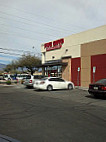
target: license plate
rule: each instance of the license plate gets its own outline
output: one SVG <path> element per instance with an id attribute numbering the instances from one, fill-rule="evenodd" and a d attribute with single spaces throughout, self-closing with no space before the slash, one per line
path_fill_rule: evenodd
<path id="1" fill-rule="evenodd" d="M 98 90 L 98 87 L 94 87 L 94 90 Z"/>

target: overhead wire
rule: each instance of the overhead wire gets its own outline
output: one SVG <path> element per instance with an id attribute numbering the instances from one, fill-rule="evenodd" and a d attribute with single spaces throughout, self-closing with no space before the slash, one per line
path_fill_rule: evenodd
<path id="1" fill-rule="evenodd" d="M 14 28 L 28 32 L 31 32 L 35 34 L 37 33 L 38 34 L 50 36 L 54 36 L 54 35 L 43 33 L 41 33 L 39 32 L 26 29 L 25 29 L 15 26 L 12 25 L 12 28 Z M 8 27 L 6 26 L 10 26 L 9 25 L 5 24 L 0 24 L 0 25 Z M 55 35 L 55 37 L 56 37 L 56 36 Z"/>
<path id="2" fill-rule="evenodd" d="M 50 39 L 50 36 L 52 37 L 52 35 L 49 35 L 47 33 L 44 33 L 44 34 L 49 36 L 49 39 L 47 38 L 48 41 Z M 22 24 L 27 24 L 27 23 L 24 22 L 20 22 L 20 21 L 15 20 L 16 22 L 22 23 Z M 28 24 L 28 25 L 32 25 L 35 26 L 34 24 Z M 45 36 L 43 36 L 43 40 L 45 38 Z M 6 19 L 5 18 L 1 17 L 0 18 Z M 10 20 L 9 18 L 6 18 Z M 53 38 L 54 38 L 54 35 L 53 35 Z M 60 35 L 60 32 L 59 32 Z M 55 38 L 56 38 L 56 35 Z M 54 30 L 53 30 L 54 31 Z M 41 33 L 40 33 L 41 34 Z M 43 33 L 42 33 L 43 34 Z"/>
<path id="3" fill-rule="evenodd" d="M 27 13 L 27 14 L 35 16 L 39 16 L 43 18 L 48 19 L 48 17 L 40 15 L 30 12 L 26 12 L 26 10 L 17 8 L 11 7 L 3 4 L 3 6 L 1 3 L 0 7 L 1 6 L 5 8 L 7 7 L 8 8 L 14 9 L 18 11 L 22 11 L 23 13 Z M 49 17 L 49 19 L 50 19 L 50 18 Z"/>
<path id="4" fill-rule="evenodd" d="M 50 17 L 48 17 L 36 14 L 31 12 L 27 12 L 26 10 L 17 8 L 11 7 L 11 9 L 15 9 L 15 10 L 23 12 L 27 14 L 35 16 L 39 16 L 45 19 L 50 19 Z M 79 25 L 71 24 L 70 23 L 71 27 L 73 26 L 74 27 L 81 28 L 85 28 Z M 0 6 L 10 8 L 10 6 L 4 5 L 5 4 L 1 5 Z M 23 17 L 21 17 L 19 18 L 23 18 L 27 20 L 29 20 Z M 53 23 L 55 21 L 54 19 Z M 65 29 L 64 29 L 65 31 L 67 30 Z M 74 31 L 73 31 L 73 32 L 77 33 Z M 6 12 L 5 14 L 7 14 Z M 11 15 L 10 13 L 9 15 Z M 66 28 L 68 29 L 70 28 Z M 14 14 L 14 16 L 15 16 L 15 15 Z M 31 21 L 31 20 L 30 19 L 30 21 Z M 44 23 L 43 22 L 43 24 L 44 24 Z M 49 24 L 49 26 L 50 26 L 50 25 Z M 59 28 L 58 27 L 58 29 L 59 29 Z M 61 28 L 61 30 L 62 30 L 62 29 Z M 68 30 L 68 31 L 69 31 L 70 30 Z M 71 30 L 71 32 L 72 32 L 72 31 Z"/>
<path id="5" fill-rule="evenodd" d="M 0 47 L 0 51 L 1 50 L 14 51 L 20 52 L 24 52 L 29 53 L 27 52 L 34 53 L 32 51 L 26 50 L 17 49 L 9 48 Z M 33 46 L 32 48 L 34 49 L 36 47 Z M 39 52 L 38 53 L 39 55 Z"/>
<path id="6" fill-rule="evenodd" d="M 37 33 L 47 35 L 48 36 L 52 36 L 56 38 L 56 36 L 50 34 L 37 32 Z M 16 20 L 15 21 L 23 24 L 32 25 L 34 26 L 34 24 L 29 24 L 25 22 L 21 22 Z M 21 30 L 25 30 L 24 29 L 17 27 L 13 27 L 16 28 L 17 28 Z M 1 18 L 5 19 L 9 19 L 10 20 L 9 18 L 0 17 Z M 33 31 L 28 30 L 28 31 L 33 32 Z M 5 24 L 2 25 L 5 26 Z M 45 37 L 46 36 L 42 37 L 45 38 Z M 48 38 L 47 40 L 49 40 Z M 54 30 L 53 29 L 53 31 L 54 31 Z M 60 35 L 60 32 L 59 33 Z M 49 38 L 50 38 L 51 37 L 49 37 Z M 31 38 L 30 37 L 30 39 L 31 39 Z"/>
<path id="7" fill-rule="evenodd" d="M 11 51 L 15 52 L 13 51 L 18 52 L 23 52 L 24 54 L 27 53 L 31 53 L 39 55 L 42 55 L 38 52 L 35 53 L 27 50 L 16 49 L 8 48 L 10 49 L 6 48 L 1 48 L 0 46 L 0 50 L 5 50 L 3 51 L 7 50 L 5 51 Z M 35 47 L 34 46 L 34 48 L 35 48 Z M 37 50 L 37 49 L 36 48 L 36 50 Z M 10 52 L 8 52 L 8 53 L 9 53 Z"/>
<path id="8" fill-rule="evenodd" d="M 21 56 L 25 54 L 20 54 L 16 53 L 6 52 L 0 51 L 0 53 L 5 54 L 11 55 L 14 56 L 14 55 L 17 56 Z M 33 55 L 41 56 L 41 54 L 39 53 L 37 53 Z"/>
<path id="9" fill-rule="evenodd" d="M 11 53 L 0 51 L 0 53 L 12 55 L 15 56 L 13 55 L 21 56 L 21 54 L 13 53 Z"/>
<path id="10" fill-rule="evenodd" d="M 25 20 L 29 22 L 33 22 L 35 25 L 35 23 L 36 22 L 32 21 L 32 19 L 28 19 L 24 17 L 18 16 L 13 14 L 9 14 L 5 12 L 1 11 L 0 12 L 0 13 L 11 16 L 15 16 L 16 19 L 16 17 L 24 20 Z M 18 33 L 11 33 L 5 32 L 1 32 L 1 34 L 8 34 L 17 36 L 19 35 L 15 35 Z M 49 24 L 41 23 L 40 21 L 40 24 L 42 24 L 48 27 L 57 28 L 54 26 L 50 26 Z M 29 39 L 34 40 L 36 39 L 29 38 L 25 36 L 18 36 L 20 37 Z M 17 27 L 13 27 L 21 30 L 24 30 L 25 32 L 25 29 Z M 66 29 L 58 28 L 59 29 L 67 31 L 66 30 Z M 34 31 L 26 30 L 32 32 Z M 0 17 L 0 18 L 4 18 L 5 19 L 4 17 Z M 19 22 L 21 21 L 16 21 Z M 38 23 L 37 21 L 36 23 Z M 5 26 L 4 24 L 3 26 Z M 42 32 L 41 34 L 43 34 Z M 22 21 L 22 23 L 23 23 L 23 22 Z M 28 23 L 27 22 L 27 24 L 28 24 Z M 69 30 L 68 31 L 69 33 Z M 40 39 L 40 41 L 41 41 L 41 40 Z"/>
<path id="11" fill-rule="evenodd" d="M 8 14 L 5 12 L 0 11 L 1 13 L 6 15 L 15 16 L 16 19 L 16 17 L 19 18 L 29 21 L 27 22 L 33 22 L 34 24 L 38 22 L 35 22 L 31 20 L 33 19 L 30 20 L 26 18 L 22 17 L 12 14 Z M 51 26 L 47 24 L 39 22 L 41 23 L 39 24 L 43 24 L 44 27 L 44 25 L 54 28 L 54 26 Z M 63 29 L 58 27 L 58 31 L 60 29 L 61 30 L 65 30 L 66 33 L 66 29 Z M 23 22 L 21 23 L 28 24 L 30 23 Z M 74 31 L 70 31 L 72 32 L 77 33 Z M 21 22 L 16 20 L 15 20 L 17 22 Z M 54 33 L 55 30 L 52 29 Z M 4 18 L 5 19 L 4 17 L 0 17 L 0 18 Z M 57 28 L 56 31 L 57 33 Z M 69 33 L 69 30 L 67 30 L 68 31 Z M 51 36 L 50 33 L 49 35 Z M 42 32 L 41 34 L 43 34 Z M 31 23 L 31 25 L 32 25 L 32 24 Z M 17 26 L 17 28 L 18 28 L 18 27 Z M 56 28 L 56 27 L 55 26 L 55 28 Z M 47 34 L 47 33 L 46 32 L 46 34 Z"/>
<path id="12" fill-rule="evenodd" d="M 2 5 L 1 6 L 5 8 L 5 7 L 17 10 L 17 11 L 21 11 L 22 12 L 33 16 L 37 16 L 48 20 L 49 18 L 51 21 L 51 18 L 49 17 L 44 16 L 33 13 L 28 11 L 28 13 L 26 10 L 12 7 L 5 5 L 6 6 Z M 79 28 L 85 28 L 79 25 L 72 24 L 70 23 L 71 26 Z M 52 16 L 52 21 L 54 22 L 55 20 L 55 18 L 54 20 Z"/>
<path id="13" fill-rule="evenodd" d="M 2 31 L 4 32 L 1 32 L 0 30 L 0 34 L 5 34 L 7 37 L 8 35 L 13 36 L 14 35 L 20 38 L 25 38 L 30 40 L 39 41 L 41 42 L 41 40 L 39 40 L 35 38 L 36 39 L 32 38 L 31 38 L 24 36 L 17 35 L 17 33 L 11 33 Z"/>
<path id="14" fill-rule="evenodd" d="M 10 20 L 21 23 L 28 26 L 28 25 L 31 26 L 35 27 L 35 24 L 33 23 L 29 23 L 20 21 L 13 19 L 9 18 L 5 17 L 7 18 L 3 17 L 0 16 L 0 19 L 3 19 L 8 20 L 6 19 Z M 48 27 L 50 28 L 46 27 L 48 31 L 49 30 L 53 30 L 51 31 L 53 32 L 57 31 L 56 32 L 58 31 L 60 34 L 60 31 L 58 29 L 54 30 L 55 29 Z"/>
<path id="15" fill-rule="evenodd" d="M 11 51 L 24 52 L 28 52 L 33 53 L 33 52 L 26 50 L 14 49 L 8 48 L 10 49 L 6 48 L 1 48 L 0 46 L 0 50 L 4 50 Z"/>
<path id="16" fill-rule="evenodd" d="M 53 28 L 58 28 L 58 30 L 65 31 L 65 32 L 68 31 L 69 33 L 69 30 L 58 27 L 49 25 L 50 24 L 46 24 L 41 22 L 40 23 L 36 21 L 31 20 L 33 19 L 28 19 L 23 17 L 12 14 L 9 14 L 5 12 L 1 11 L 0 12 L 1 13 L 5 15 L 13 16 L 14 17 L 15 15 L 15 19 L 17 16 L 17 18 L 25 20 L 29 22 L 31 22 L 35 24 L 35 23 L 38 24 L 42 25 L 42 23 L 44 27 L 45 26 Z M 74 32 L 74 31 L 73 30 L 73 32 Z"/>
<path id="17" fill-rule="evenodd" d="M 13 14 L 7 14 L 7 13 L 0 11 L 2 14 L 10 15 L 10 16 L 15 16 L 16 19 L 16 17 L 28 21 L 28 22 L 34 22 L 34 24 L 33 25 L 35 25 L 35 22 L 30 20 L 23 17 L 20 17 L 21 16 L 13 15 Z M 17 33 L 8 33 L 8 32 L 1 32 L 0 34 L 6 34 L 7 35 L 7 34 L 10 34 L 10 35 L 15 35 L 15 36 L 18 36 L 18 35 L 16 35 Z M 13 55 L 13 53 L 9 53 L 9 52 L 8 53 L 7 52 L 2 52 L 0 51 L 0 53 L 3 53 L 3 54 Z M 25 36 L 19 36 L 19 37 L 22 37 L 22 38 L 27 38 L 27 39 L 35 40 L 35 39 L 29 38 Z M 15 26 L 14 28 L 20 29 L 20 30 L 23 30 L 26 31 L 26 29 L 20 28 L 20 27 L 17 27 Z M 47 24 L 41 23 L 40 24 L 43 24 L 43 26 L 45 25 L 46 26 L 48 27 L 48 26 L 54 28 L 54 27 L 51 26 Z M 3 49 L 3 48 L 0 48 L 1 49 L 3 50 L 11 51 L 11 49 Z M 21 54 L 14 53 L 14 55 L 20 56 Z M 27 30 L 27 31 L 35 33 L 34 31 Z M 0 17 L 0 18 L 7 19 L 8 18 Z M 8 26 L 4 24 L 0 24 L 4 26 Z M 20 22 L 20 21 L 15 20 L 16 22 Z M 24 23 L 24 24 L 29 24 L 29 23 Z M 43 33 L 39 33 L 39 34 L 43 34 Z M 49 36 L 53 36 L 49 34 Z M 41 54 L 40 53 L 38 53 L 41 56 Z M 36 23 L 38 23 L 37 21 Z M 61 29 L 62 31 L 63 29 Z M 19 51 L 18 49 L 17 51 Z M 22 50 L 20 50 L 21 52 Z M 13 25 L 12 28 L 13 28 Z M 55 28 L 57 28 L 55 27 Z M 9 18 L 8 19 L 9 19 Z M 13 20 L 13 19 L 12 19 Z M 22 22 L 23 23 L 23 22 Z M 53 30 L 54 31 L 54 30 Z M 57 31 L 57 30 L 56 31 Z M 13 50 L 14 51 L 14 50 Z"/>
<path id="18" fill-rule="evenodd" d="M 19 22 L 27 25 L 31 25 L 36 26 L 34 25 L 40 23 L 38 21 L 36 22 L 33 21 L 34 24 L 31 23 L 32 21 L 32 19 L 30 20 L 24 17 L 19 16 L 11 14 L 13 15 L 11 16 L 15 16 L 16 19 L 16 17 L 27 21 L 30 22 L 30 23 L 25 22 L 12 19 L 13 20 L 17 22 Z M 39 24 L 45 26 L 50 29 L 50 26 L 52 30 L 55 31 L 55 30 L 56 29 L 56 32 L 57 31 L 59 31 L 60 28 L 60 31 L 64 31 L 64 29 L 66 33 L 66 31 L 70 32 L 70 31 L 63 28 L 63 29 L 59 27 L 58 26 L 58 30 L 56 26 L 52 26 L 48 24 L 42 23 Z M 24 11 L 24 14 L 25 13 L 35 16 L 35 15 L 33 12 L 32 14 L 27 12 L 25 12 L 25 10 L 20 9 L 18 10 L 18 8 L 16 8 L 10 7 L 17 10 L 19 11 L 21 11 L 19 10 Z M 37 40 L 35 39 L 29 38 L 25 36 L 26 37 L 17 35 L 15 36 L 25 38 L 32 40 Z M 5 33 L 2 34 L 7 34 L 9 34 L 7 35 L 11 34 L 12 37 L 12 34 L 14 34 L 14 35 L 18 33 L 8 33 L 9 32 Z M 47 18 L 44 16 L 42 16 L 38 15 L 39 18 L 39 16 L 45 19 L 48 19 L 48 16 Z M 12 15 L 10 14 L 4 13 L 6 14 L 4 15 Z M 78 27 L 81 28 L 79 26 L 75 26 L 74 24 L 74 27 Z M 19 28 L 20 27 L 13 27 L 18 29 L 19 29 Z M 2 19 L 8 19 L 3 17 L 2 17 Z M 20 29 L 20 30 L 25 30 L 21 28 Z M 27 30 L 27 31 L 32 32 L 32 31 Z M 42 35 L 44 34 L 42 33 L 41 33 Z M 71 32 L 73 32 L 72 30 Z M 39 41 L 41 41 L 40 39 Z"/>
<path id="19" fill-rule="evenodd" d="M 11 32 L 0 31 L 0 34 L 4 35 L 3 34 L 6 36 L 15 36 L 19 38 L 22 38 L 35 41 L 41 44 L 40 45 L 42 44 L 40 43 L 44 43 L 48 41 L 48 39 L 46 40 L 41 37 L 41 40 L 36 38 L 35 39 L 33 38 L 29 38 L 31 37 L 21 35 L 17 33 L 11 33 L 13 32 L 9 33 Z M 53 39 L 49 40 L 50 41 Z M 38 37 L 38 36 L 37 35 L 37 37 Z"/>
<path id="20" fill-rule="evenodd" d="M 24 24 L 29 25 L 35 26 L 35 24 L 23 22 L 22 21 L 14 20 L 14 21 Z M 4 19 L 13 20 L 13 19 L 8 18 L 6 17 L 7 18 L 1 17 L 0 18 Z M 55 30 L 51 29 L 54 30 L 52 32 L 56 31 Z M 59 30 L 56 29 L 57 32 Z M 74 32 L 73 34 L 75 34 Z M 60 35 L 60 32 L 59 33 Z M 56 32 L 56 34 L 57 34 L 57 33 Z"/>

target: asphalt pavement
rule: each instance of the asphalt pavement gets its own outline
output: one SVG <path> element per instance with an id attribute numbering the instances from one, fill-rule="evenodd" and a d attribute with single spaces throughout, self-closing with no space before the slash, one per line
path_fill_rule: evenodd
<path id="1" fill-rule="evenodd" d="M 50 91 L 39 91 L 32 89 L 27 89 L 22 85 L 11 87 L 0 87 L 0 132 L 3 136 L 7 136 L 12 138 L 21 142 L 77 142 L 106 142 L 106 133 L 105 135 L 106 129 L 106 99 L 96 99 L 88 94 L 88 91 L 76 89 L 72 90 L 57 90 L 49 92 Z"/>

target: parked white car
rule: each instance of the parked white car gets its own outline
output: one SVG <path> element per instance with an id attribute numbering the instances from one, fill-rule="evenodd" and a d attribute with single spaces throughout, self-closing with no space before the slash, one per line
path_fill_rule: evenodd
<path id="1" fill-rule="evenodd" d="M 34 82 L 33 87 L 36 89 L 46 90 L 50 91 L 54 89 L 69 89 L 70 90 L 74 88 L 74 84 L 73 83 L 69 81 L 65 81 L 64 79 L 56 77 L 46 77 L 42 79 Z"/>
<path id="2" fill-rule="evenodd" d="M 34 82 L 40 79 L 44 78 L 44 76 L 42 75 L 29 75 L 25 77 L 24 80 L 23 84 L 27 87 L 33 87 Z"/>
<path id="3" fill-rule="evenodd" d="M 11 75 L 9 74 L 4 74 L 6 75 L 2 75 L 4 76 L 4 80 L 12 80 Z"/>

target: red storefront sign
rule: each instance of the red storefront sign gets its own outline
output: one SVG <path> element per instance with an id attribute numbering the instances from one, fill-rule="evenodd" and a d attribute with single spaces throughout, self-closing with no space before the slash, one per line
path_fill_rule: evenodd
<path id="1" fill-rule="evenodd" d="M 61 48 L 63 43 L 64 43 L 64 39 L 60 39 L 55 41 L 47 43 L 44 44 L 44 48 L 46 48 L 46 51 L 52 51 L 50 50 L 60 49 Z"/>

